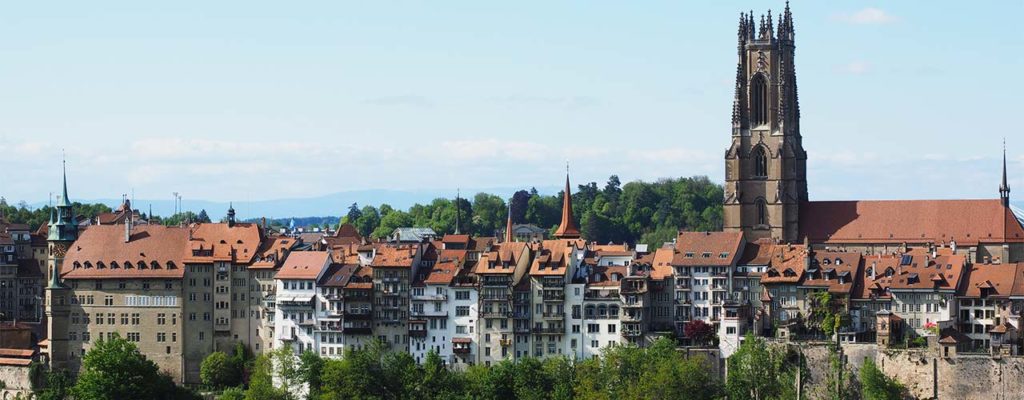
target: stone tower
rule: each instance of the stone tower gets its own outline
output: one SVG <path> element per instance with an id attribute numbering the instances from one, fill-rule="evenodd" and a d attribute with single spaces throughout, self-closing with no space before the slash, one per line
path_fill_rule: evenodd
<path id="1" fill-rule="evenodd" d="M 50 368 L 68 368 L 68 328 L 69 301 L 67 297 L 69 293 L 69 289 L 61 283 L 60 274 L 64 258 L 72 243 L 78 238 L 78 224 L 70 201 L 68 196 L 65 166 L 62 194 L 55 209 L 51 211 L 51 216 L 48 225 L 48 260 L 45 311 L 48 338 L 50 342 L 49 348 Z"/>
<path id="2" fill-rule="evenodd" d="M 748 241 L 764 238 L 772 238 L 785 242 L 799 242 L 799 206 L 808 200 L 806 178 L 806 157 L 799 128 L 799 109 L 794 61 L 794 27 L 788 4 L 778 19 L 777 30 L 770 11 L 756 22 L 753 13 L 740 15 L 738 35 L 738 60 L 732 116 L 732 141 L 725 155 L 724 229 L 728 231 L 743 230 Z"/>

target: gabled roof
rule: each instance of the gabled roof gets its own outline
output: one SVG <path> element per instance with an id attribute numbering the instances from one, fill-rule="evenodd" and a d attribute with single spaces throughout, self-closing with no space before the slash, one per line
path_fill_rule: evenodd
<path id="1" fill-rule="evenodd" d="M 960 285 L 966 263 L 966 256 L 954 254 L 948 249 L 939 249 L 937 256 L 933 258 L 925 249 L 913 249 L 901 256 L 900 264 L 896 270 L 889 288 L 894 291 L 907 290 L 956 290 Z M 918 274 L 917 279 L 913 279 L 912 274 Z"/>
<path id="2" fill-rule="evenodd" d="M 62 265 L 61 276 L 65 279 L 119 279 L 142 278 L 181 278 L 184 274 L 184 261 L 187 256 L 188 228 L 147 225 L 136 227 L 132 232 L 130 242 L 125 242 L 125 230 L 124 226 L 108 225 L 100 225 L 87 228 L 70 247 Z"/>
<path id="3" fill-rule="evenodd" d="M 466 260 L 468 250 L 461 249 L 459 250 L 441 250 L 438 254 L 438 260 L 430 269 L 419 274 L 420 276 L 416 277 L 416 284 L 450 285 L 454 279 L 460 272 Z"/>
<path id="4" fill-rule="evenodd" d="M 325 251 L 296 251 L 290 253 L 284 263 L 275 275 L 275 279 L 304 279 L 302 280 L 316 279 L 324 269 L 328 267 L 331 261 L 329 252 Z"/>
<path id="5" fill-rule="evenodd" d="M 492 245 L 489 251 L 482 253 L 473 270 L 475 274 L 509 274 L 514 273 L 516 266 L 522 257 L 529 257 L 525 251 L 527 247 L 527 243 L 517 242 L 505 242 Z"/>
<path id="6" fill-rule="evenodd" d="M 681 232 L 678 236 L 675 246 L 675 255 L 673 261 L 673 266 L 733 266 L 738 259 L 743 248 L 743 232 Z"/>
<path id="7" fill-rule="evenodd" d="M 375 243 L 376 252 L 369 266 L 376 268 L 394 267 L 405 268 L 412 268 L 419 251 L 419 244 L 405 244 Z"/>
<path id="8" fill-rule="evenodd" d="M 765 273 L 761 274 L 761 284 L 780 284 L 789 283 L 794 284 L 800 282 L 803 276 L 807 260 L 807 250 L 805 246 L 801 245 L 772 245 L 771 261 Z"/>
<path id="9" fill-rule="evenodd" d="M 861 272 L 861 254 L 853 252 L 814 251 L 810 270 L 805 271 L 804 278 L 800 286 L 815 287 L 826 287 L 830 292 L 850 295 Z"/>
<path id="10" fill-rule="evenodd" d="M 576 240 L 545 240 L 538 245 L 536 251 L 529 273 L 535 276 L 547 276 L 566 275 L 571 261 L 569 258 L 572 254 L 571 250 L 576 244 Z"/>
<path id="11" fill-rule="evenodd" d="M 356 273 L 359 268 L 358 264 L 348 264 L 332 263 L 324 273 L 316 285 L 319 287 L 344 287 L 349 281 L 352 275 Z"/>
<path id="12" fill-rule="evenodd" d="M 957 295 L 962 297 L 981 298 L 983 289 L 988 297 L 1007 297 L 1011 295 L 1015 284 L 1015 277 L 1017 274 L 1017 264 L 974 264 L 966 269 L 964 278 L 965 282 L 958 291 Z"/>
<path id="13" fill-rule="evenodd" d="M 1009 208 L 1003 206 L 999 199 L 979 200 L 905 200 L 808 202 L 800 206 L 800 233 L 816 243 L 947 243 L 953 240 L 962 245 L 973 245 L 984 243 L 1024 242 L 1024 228 Z"/>

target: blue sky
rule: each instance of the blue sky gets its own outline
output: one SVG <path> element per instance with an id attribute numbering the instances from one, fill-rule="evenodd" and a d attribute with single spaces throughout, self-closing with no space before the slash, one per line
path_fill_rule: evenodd
<path id="1" fill-rule="evenodd" d="M 240 1 L 147 3 L 150 2 L 8 2 L 0 6 L 0 193 L 11 200 L 43 201 L 58 188 L 61 148 L 66 148 L 73 198 L 114 198 L 133 189 L 137 198 L 165 198 L 174 190 L 193 198 L 245 201 L 300 197 L 360 189 L 423 189 L 556 186 L 569 159 L 575 182 L 604 181 L 611 173 L 627 180 L 700 175 L 722 180 L 724 150 L 728 143 L 735 58 L 736 23 L 740 10 L 781 11 L 783 1 L 649 2 L 585 1 L 304 2 Z M 1023 85 L 1017 75 L 1024 67 L 1024 35 L 1018 25 L 1024 2 L 924 2 L 794 1 L 802 128 L 809 159 L 810 196 L 814 199 L 996 197 L 1002 138 L 1008 137 L 1012 185 L 1024 193 L 1024 138 L 1012 123 L 1020 113 Z"/>

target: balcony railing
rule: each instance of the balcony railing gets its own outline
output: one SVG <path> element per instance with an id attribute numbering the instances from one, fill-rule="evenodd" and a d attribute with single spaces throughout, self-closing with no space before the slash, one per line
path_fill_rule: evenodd
<path id="1" fill-rule="evenodd" d="M 543 301 L 548 302 L 552 302 L 556 301 L 560 302 L 565 300 L 565 296 L 563 291 L 549 291 L 545 290 L 543 293 Z"/>
<path id="2" fill-rule="evenodd" d="M 630 322 L 639 322 L 643 319 L 642 315 L 638 314 L 631 315 L 629 314 L 624 313 L 621 317 L 621 321 Z"/>
<path id="3" fill-rule="evenodd" d="M 606 294 L 587 292 L 584 296 L 585 300 L 619 300 L 619 294 L 614 292 L 604 293 Z"/>
<path id="4" fill-rule="evenodd" d="M 642 332 L 638 330 L 623 330 L 622 332 L 622 336 L 627 337 L 638 337 L 642 335 Z"/>
<path id="5" fill-rule="evenodd" d="M 536 334 L 549 335 L 561 335 L 565 333 L 564 327 L 556 327 L 552 328 L 550 327 L 540 328 L 534 327 L 532 332 Z"/>
<path id="6" fill-rule="evenodd" d="M 631 303 L 625 303 L 624 302 L 623 307 L 630 308 L 643 308 L 644 306 L 644 302 L 639 300 Z"/>
<path id="7" fill-rule="evenodd" d="M 447 311 L 422 310 L 421 310 L 414 310 L 410 312 L 410 317 L 445 317 L 448 315 Z"/>
<path id="8" fill-rule="evenodd" d="M 426 336 L 428 331 L 424 330 L 409 330 L 408 333 L 410 337 L 416 337 L 421 338 Z"/>
<path id="9" fill-rule="evenodd" d="M 412 298 L 413 301 L 447 301 L 447 295 L 443 294 L 422 294 L 420 295 L 413 295 Z"/>
<path id="10" fill-rule="evenodd" d="M 368 327 L 343 327 L 343 333 L 348 334 L 372 334 L 372 328 Z"/>
<path id="11" fill-rule="evenodd" d="M 486 293 L 481 296 L 481 300 L 490 301 L 508 301 L 512 300 L 512 296 L 509 294 L 496 294 Z"/>
<path id="12" fill-rule="evenodd" d="M 350 311 L 345 312 L 344 317 L 347 320 L 368 320 L 372 318 L 371 312 L 364 312 L 352 310 L 348 310 Z"/>
<path id="13" fill-rule="evenodd" d="M 542 313 L 542 318 L 548 320 L 564 320 L 565 316 L 565 313 L 554 312 L 548 313 L 549 312 L 546 312 Z"/>
<path id="14" fill-rule="evenodd" d="M 497 310 L 499 311 L 482 311 L 480 314 L 482 318 L 510 318 L 512 315 L 512 313 L 508 311 L 503 311 Z"/>

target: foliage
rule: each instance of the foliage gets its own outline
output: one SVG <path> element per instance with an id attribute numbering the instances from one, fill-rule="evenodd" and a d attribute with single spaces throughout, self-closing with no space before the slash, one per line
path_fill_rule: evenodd
<path id="1" fill-rule="evenodd" d="M 71 392 L 75 400 L 110 399 L 189 399 L 196 398 L 195 394 L 185 389 L 177 387 L 168 375 L 160 373 L 156 364 L 144 357 L 133 343 L 114 335 L 112 338 L 100 340 L 83 356 L 81 370 L 76 383 Z"/>
<path id="2" fill-rule="evenodd" d="M 30 209 L 26 202 L 22 202 L 15 206 L 8 205 L 6 201 L 0 198 L 0 211 L 6 220 L 11 223 L 23 223 L 29 225 L 29 228 L 34 231 L 44 224 L 48 223 L 51 213 L 54 208 L 51 206 L 45 206 L 34 209 Z M 74 202 L 71 204 L 76 215 L 86 219 L 90 219 L 101 213 L 111 212 L 111 208 L 104 204 L 85 204 Z"/>
<path id="3" fill-rule="evenodd" d="M 257 357 L 254 361 L 248 388 L 245 393 L 245 400 L 290 400 L 291 398 L 285 390 L 274 386 L 272 376 L 273 368 L 270 354 L 264 354 Z"/>
<path id="4" fill-rule="evenodd" d="M 216 389 L 235 386 L 241 383 L 241 371 L 238 365 L 230 359 L 228 355 L 223 352 L 217 351 L 208 355 L 202 362 L 200 366 L 200 376 L 202 383 L 208 387 Z"/>
<path id="5" fill-rule="evenodd" d="M 69 398 L 73 387 L 75 383 L 70 374 L 64 370 L 51 370 L 45 372 L 45 387 L 41 390 L 36 392 L 36 399 L 41 400 L 63 400 Z"/>
<path id="6" fill-rule="evenodd" d="M 838 332 L 847 321 L 842 310 L 842 304 L 827 291 L 822 291 L 811 294 L 811 309 L 805 321 L 805 328 L 812 330 L 817 331 L 825 335 L 830 336 Z"/>
<path id="7" fill-rule="evenodd" d="M 704 344 L 715 334 L 713 326 L 704 322 L 703 320 L 696 319 L 688 322 L 684 325 L 684 335 L 689 338 L 696 344 Z"/>
<path id="8" fill-rule="evenodd" d="M 804 366 L 792 361 L 787 352 L 780 349 L 769 348 L 763 340 L 748 333 L 745 339 L 735 353 L 727 359 L 728 374 L 726 384 L 726 389 L 730 399 L 749 399 L 754 400 L 791 398 L 786 392 L 795 385 L 795 370 Z"/>
<path id="9" fill-rule="evenodd" d="M 202 209 L 196 217 L 195 222 L 202 223 L 210 223 L 211 219 L 205 209 Z"/>
<path id="10" fill-rule="evenodd" d="M 223 390 L 220 395 L 215 398 L 218 400 L 245 400 L 245 390 L 239 387 L 233 387 Z"/>
<path id="11" fill-rule="evenodd" d="M 166 226 L 176 226 L 187 223 L 192 222 L 198 222 L 200 216 L 190 211 L 186 211 L 177 213 L 165 218 L 161 218 L 161 223 Z"/>
<path id="12" fill-rule="evenodd" d="M 864 361 L 859 373 L 859 378 L 862 398 L 866 400 L 897 400 L 901 399 L 905 388 L 896 380 L 887 376 L 879 370 L 873 360 L 869 358 Z"/>
<path id="13" fill-rule="evenodd" d="M 316 353 L 312 351 L 305 351 L 300 356 L 298 370 L 299 378 L 309 386 L 309 397 L 314 398 L 318 397 L 322 386 L 321 377 L 324 364 L 324 360 Z"/>

